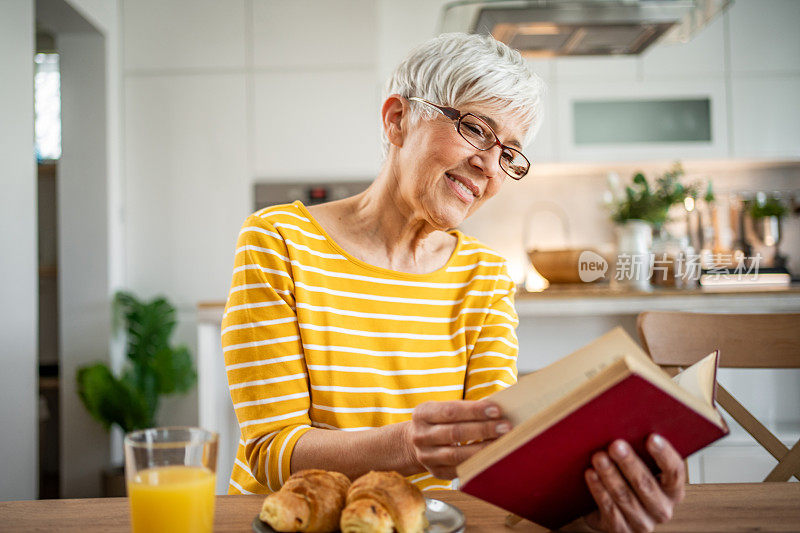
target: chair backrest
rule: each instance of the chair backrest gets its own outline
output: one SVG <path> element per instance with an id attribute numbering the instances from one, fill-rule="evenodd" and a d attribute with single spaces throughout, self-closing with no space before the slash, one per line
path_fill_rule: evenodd
<path id="1" fill-rule="evenodd" d="M 653 311 L 641 313 L 638 317 L 637 326 L 640 340 L 646 350 L 657 364 L 665 366 L 688 366 L 716 349 L 720 349 L 720 366 L 740 368 L 800 368 L 800 313 L 780 314 L 715 314 Z"/>
<path id="2" fill-rule="evenodd" d="M 800 314 L 709 314 L 682 312 L 642 312 L 636 321 L 640 340 L 644 348 L 656 363 L 673 373 L 680 367 L 689 366 L 712 351 L 720 349 L 720 366 L 732 368 L 800 368 Z M 717 383 L 717 402 L 779 462 L 763 481 L 788 481 L 793 476 L 800 480 L 800 441 L 789 449 L 730 394 L 722 385 Z"/>

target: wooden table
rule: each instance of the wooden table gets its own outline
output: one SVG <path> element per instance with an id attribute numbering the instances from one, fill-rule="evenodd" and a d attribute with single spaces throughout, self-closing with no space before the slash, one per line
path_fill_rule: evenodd
<path id="1" fill-rule="evenodd" d="M 656 530 L 664 532 L 689 532 L 800 531 L 800 483 L 755 483 L 751 484 L 724 484 L 688 485 L 686 499 L 678 508 L 672 521 Z M 3 532 L 18 531 L 34 532 L 73 531 L 128 531 L 130 527 L 128 502 L 126 498 L 46 500 L 33 501 L 0 502 L 0 528 Z M 467 516 L 467 531 L 494 531 L 507 533 L 543 531 L 535 525 L 525 520 L 511 529 L 504 527 L 505 511 L 458 491 L 430 491 L 425 495 L 457 505 Z M 218 496 L 216 501 L 215 532 L 251 532 L 251 522 L 260 509 L 263 496 Z"/>

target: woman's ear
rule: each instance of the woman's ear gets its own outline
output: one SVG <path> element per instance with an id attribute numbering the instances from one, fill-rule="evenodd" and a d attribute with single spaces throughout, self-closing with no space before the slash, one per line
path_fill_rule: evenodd
<path id="1" fill-rule="evenodd" d="M 402 147 L 406 132 L 405 127 L 407 123 L 406 117 L 409 110 L 409 104 L 407 100 L 398 94 L 393 94 L 387 97 L 383 104 L 381 112 L 382 116 L 382 125 L 385 132 L 390 143 L 398 147 Z"/>

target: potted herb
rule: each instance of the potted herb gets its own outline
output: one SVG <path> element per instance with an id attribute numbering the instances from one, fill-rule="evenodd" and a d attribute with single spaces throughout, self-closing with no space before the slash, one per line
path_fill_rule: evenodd
<path id="1" fill-rule="evenodd" d="M 785 216 L 787 212 L 787 208 L 780 199 L 772 195 L 767 195 L 760 193 L 755 200 L 750 202 L 748 211 L 751 218 L 754 220 L 762 219 L 768 217 L 774 217 L 779 219 Z"/>
<path id="2" fill-rule="evenodd" d="M 654 187 L 651 186 L 644 174 L 640 172 L 634 175 L 631 184 L 625 187 L 623 195 L 617 194 L 612 206 L 612 220 L 618 224 L 623 224 L 630 220 L 640 220 L 646 222 L 656 229 L 660 229 L 668 219 L 668 211 L 673 205 L 681 203 L 688 197 L 696 198 L 698 191 L 698 184 L 683 185 L 680 180 L 685 173 L 680 163 L 676 162 L 667 172 L 656 178 Z M 708 194 L 713 195 L 709 187 Z"/>
<path id="3" fill-rule="evenodd" d="M 761 251 L 768 257 L 763 266 L 785 268 L 785 257 L 781 255 L 778 249 L 782 236 L 781 222 L 784 216 L 788 213 L 788 209 L 784 202 L 776 195 L 763 192 L 757 192 L 754 199 L 748 201 L 746 207 L 749 218 L 749 224 L 758 244 L 766 248 Z"/>
<path id="4" fill-rule="evenodd" d="M 127 292 L 117 292 L 113 301 L 115 324 L 125 323 L 127 343 L 126 363 L 120 375 L 116 376 L 106 363 L 99 362 L 78 368 L 76 373 L 77 389 L 79 396 L 90 415 L 108 430 L 115 424 L 125 433 L 135 430 L 155 426 L 160 396 L 188 392 L 195 384 L 197 377 L 191 356 L 186 346 L 171 347 L 169 340 L 176 324 L 175 309 L 164 297 L 158 297 L 148 302 L 142 301 Z M 123 467 L 116 467 L 115 472 L 120 475 Z M 104 486 L 108 492 L 108 480 L 104 478 Z M 124 491 L 124 478 L 121 485 Z"/>
<path id="5" fill-rule="evenodd" d="M 610 176 L 611 196 L 609 203 L 612 221 L 617 223 L 618 261 L 625 259 L 626 263 L 618 263 L 617 274 L 623 276 L 622 281 L 640 290 L 648 290 L 652 258 L 650 254 L 654 230 L 659 235 L 663 226 L 667 221 L 669 209 L 674 205 L 682 203 L 687 197 L 697 198 L 699 188 L 697 184 L 685 185 L 680 181 L 685 173 L 680 163 L 676 162 L 670 169 L 655 179 L 655 183 L 651 184 L 642 172 L 635 173 L 631 182 L 621 192 L 617 180 Z M 622 272 L 619 267 L 625 267 Z"/>

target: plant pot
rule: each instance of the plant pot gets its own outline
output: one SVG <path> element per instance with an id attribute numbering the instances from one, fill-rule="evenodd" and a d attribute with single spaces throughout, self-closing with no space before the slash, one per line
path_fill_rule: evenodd
<path id="1" fill-rule="evenodd" d="M 634 290 L 647 291 L 651 290 L 650 279 L 652 271 L 652 262 L 653 258 L 651 253 L 652 241 L 652 225 L 642 220 L 628 220 L 617 226 L 617 259 L 613 278 L 618 284 Z"/>
<path id="2" fill-rule="evenodd" d="M 127 495 L 124 468 L 123 466 L 118 466 L 116 467 L 110 467 L 103 469 L 101 476 L 103 497 L 126 497 Z"/>

